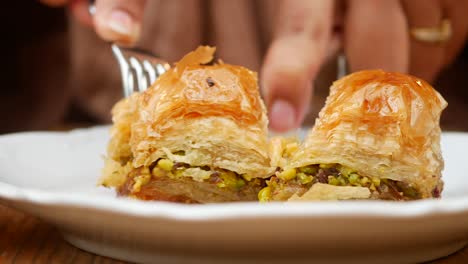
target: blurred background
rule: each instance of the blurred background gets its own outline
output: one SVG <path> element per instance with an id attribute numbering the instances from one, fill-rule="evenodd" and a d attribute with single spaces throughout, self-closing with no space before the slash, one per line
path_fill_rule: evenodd
<path id="1" fill-rule="evenodd" d="M 79 25 L 68 18 L 66 8 L 50 8 L 32 0 L 30 1 L 8 1 L 3 3 L 1 20 L 3 41 L 1 43 L 2 56 L 1 71 L 3 89 L 0 98 L 0 133 L 4 133 L 29 130 L 42 130 L 110 123 L 110 108 L 121 96 L 120 78 L 105 78 L 109 75 L 118 76 L 118 69 L 107 43 L 97 38 L 92 30 Z M 446 99 L 449 105 L 442 116 L 442 129 L 468 131 L 468 122 L 464 121 L 468 114 L 468 48 L 466 44 L 463 50 L 455 62 L 441 73 L 433 85 Z M 307 116 L 305 125 L 311 126 L 318 112 L 323 105 L 331 83 L 336 77 L 336 60 L 332 59 L 322 69 L 316 84 L 310 112 Z M 179 54 L 173 54 L 166 59 L 173 61 L 196 46 L 181 47 Z M 258 66 L 226 59 L 228 63 L 244 64 L 258 70 Z M 202 44 L 213 44 L 209 38 L 201 39 Z M 109 93 L 102 87 L 111 87 L 114 91 Z M 104 65 L 101 61 L 108 61 Z"/>

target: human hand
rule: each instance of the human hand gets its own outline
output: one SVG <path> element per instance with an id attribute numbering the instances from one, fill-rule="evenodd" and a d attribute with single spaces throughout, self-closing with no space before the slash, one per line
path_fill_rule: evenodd
<path id="1" fill-rule="evenodd" d="M 468 1 L 449 0 L 445 1 L 431 0 L 349 0 L 345 1 L 317 0 L 288 0 L 281 3 L 278 26 L 275 39 L 269 48 L 262 70 L 262 86 L 269 112 L 271 129 L 283 132 L 300 126 L 305 115 L 311 98 L 313 81 L 327 56 L 342 49 L 347 57 L 350 70 L 355 71 L 373 68 L 379 68 L 389 71 L 408 72 L 429 81 L 433 80 L 442 68 L 453 60 L 465 42 L 468 29 L 468 20 L 464 17 L 468 7 Z M 450 19 L 453 30 L 451 38 L 445 43 L 432 43 L 422 42 L 410 37 L 409 28 L 422 27 L 438 27 L 444 17 Z"/>
<path id="2" fill-rule="evenodd" d="M 140 35 L 141 27 L 146 0 L 134 0 L 130 1 L 120 0 L 95 0 L 96 13 L 91 17 L 88 11 L 89 5 L 89 0 L 40 0 L 40 2 L 53 7 L 68 5 L 74 17 L 84 24 L 94 28 L 99 36 L 105 40 L 118 43 L 124 45 L 131 45 L 137 41 Z"/>

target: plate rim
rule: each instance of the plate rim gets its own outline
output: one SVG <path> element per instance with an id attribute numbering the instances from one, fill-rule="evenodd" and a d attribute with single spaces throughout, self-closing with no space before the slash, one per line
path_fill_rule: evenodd
<path id="1" fill-rule="evenodd" d="M 202 220 L 220 220 L 246 218 L 279 217 L 381 217 L 406 218 L 422 217 L 432 215 L 444 215 L 463 214 L 468 216 L 468 195 L 451 198 L 422 200 L 405 202 L 379 201 L 321 201 L 299 202 L 276 202 L 265 204 L 254 202 L 242 202 L 194 205 L 180 204 L 161 201 L 141 201 L 128 198 L 112 197 L 94 194 L 57 192 L 25 187 L 21 187 L 0 181 L 0 199 L 16 202 L 26 202 L 32 204 L 44 206 L 67 206 L 91 209 L 114 213 L 118 213 L 140 217 L 158 217 L 179 220 L 193 221 Z M 110 125 L 103 125 L 76 129 L 68 131 L 35 131 L 5 134 L 0 136 L 0 143 L 13 137 L 32 136 L 70 136 L 82 133 L 89 133 L 93 131 L 108 130 Z M 449 131 L 442 134 L 468 136 L 467 132 Z"/>
<path id="2" fill-rule="evenodd" d="M 410 218 L 434 215 L 468 214 L 468 196 L 440 200 L 432 199 L 404 202 L 380 201 L 334 201 L 288 202 L 276 202 L 264 204 L 255 202 L 245 202 L 210 204 L 180 204 L 161 201 L 141 201 L 128 198 L 109 197 L 100 195 L 93 195 L 76 193 L 50 192 L 37 189 L 23 188 L 0 182 L 0 198 L 15 202 L 26 202 L 32 204 L 44 206 L 67 206 L 98 210 L 113 213 L 118 213 L 140 217 L 160 217 L 178 220 L 220 220 L 257 217 L 356 217 Z"/>

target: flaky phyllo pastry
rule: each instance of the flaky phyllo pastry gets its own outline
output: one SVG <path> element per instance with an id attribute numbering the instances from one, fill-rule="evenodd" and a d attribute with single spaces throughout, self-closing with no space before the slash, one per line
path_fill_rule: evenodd
<path id="1" fill-rule="evenodd" d="M 245 68 L 222 63 L 211 64 L 215 49 L 210 47 L 200 47 L 196 50 L 188 54 L 171 69 L 160 77 L 147 91 L 135 94 L 117 103 L 113 109 L 113 126 L 101 183 L 105 186 L 115 187 L 120 195 L 134 197 L 147 200 L 161 200 L 194 203 L 257 200 L 258 191 L 264 186 L 264 178 L 271 175 L 274 170 L 271 166 L 268 151 L 267 120 L 265 107 L 260 97 L 257 82 L 257 74 Z"/>
<path id="2" fill-rule="evenodd" d="M 444 165 L 440 148 L 440 133 L 439 121 L 442 110 L 447 106 L 446 101 L 427 83 L 417 78 L 397 73 L 390 73 L 376 70 L 358 72 L 345 77 L 335 82 L 332 86 L 325 106 L 321 111 L 315 125 L 297 151 L 290 153 L 290 157 L 283 169 L 270 179 L 267 186 L 258 194 L 261 200 L 387 199 L 394 200 L 409 200 L 433 197 L 439 197 L 443 186 L 441 174 Z"/>

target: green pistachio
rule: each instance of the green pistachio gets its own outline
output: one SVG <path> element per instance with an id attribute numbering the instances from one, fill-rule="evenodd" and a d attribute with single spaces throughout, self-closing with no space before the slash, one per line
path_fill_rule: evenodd
<path id="1" fill-rule="evenodd" d="M 246 185 L 246 183 L 243 179 L 239 178 L 240 179 L 237 179 L 235 186 L 236 189 L 240 189 Z"/>
<path id="2" fill-rule="evenodd" d="M 314 177 L 312 176 L 310 176 L 302 172 L 298 172 L 300 173 L 297 173 L 297 177 L 298 179 L 301 183 L 302 184 L 307 184 L 313 181 Z"/>
<path id="3" fill-rule="evenodd" d="M 346 177 L 348 177 L 353 174 L 355 174 L 355 170 L 351 169 L 351 168 L 344 166 L 343 165 L 340 169 L 341 174 Z"/>
<path id="4" fill-rule="evenodd" d="M 250 181 L 255 177 L 251 175 L 246 173 L 247 174 L 243 174 L 242 177 L 243 178 L 247 181 L 251 182 Z"/>
<path id="5" fill-rule="evenodd" d="M 218 183 L 217 184 L 218 187 L 222 188 L 226 187 L 230 188 L 239 189 L 245 185 L 245 181 L 237 176 L 234 172 L 229 171 L 225 171 L 220 173 L 220 177 L 222 180 L 222 182 Z"/>
<path id="6" fill-rule="evenodd" d="M 330 176 L 328 178 L 328 184 L 338 186 L 340 185 L 340 182 L 336 177 Z"/>
<path id="7" fill-rule="evenodd" d="M 158 167 L 166 171 L 171 171 L 174 165 L 174 164 L 171 160 L 167 159 L 160 159 L 157 164 Z"/>
<path id="8" fill-rule="evenodd" d="M 158 167 L 154 167 L 152 171 L 152 175 L 155 177 L 162 177 L 166 176 L 166 172 L 165 171 Z"/>
<path id="9" fill-rule="evenodd" d="M 346 178 L 342 177 L 338 177 L 338 179 L 340 183 L 340 185 L 344 186 L 347 185 L 347 181 Z"/>
<path id="10" fill-rule="evenodd" d="M 380 186 L 381 180 L 378 178 L 373 177 L 371 180 L 372 180 L 373 185 L 378 186 Z"/>
<path id="11" fill-rule="evenodd" d="M 318 170 L 317 167 L 313 166 L 305 166 L 307 167 L 303 167 L 299 168 L 299 171 L 306 174 L 310 175 L 314 175 L 316 174 Z"/>
<path id="12" fill-rule="evenodd" d="M 370 181 L 368 177 L 362 177 L 360 181 L 360 182 L 362 186 L 367 185 Z"/>
<path id="13" fill-rule="evenodd" d="M 355 185 L 359 185 L 360 183 L 359 179 L 359 175 L 354 173 L 353 173 L 349 175 L 348 179 L 350 183 L 350 184 Z"/>
<path id="14" fill-rule="evenodd" d="M 260 190 L 260 192 L 258 194 L 258 198 L 260 202 L 267 202 L 271 200 L 271 187 L 267 186 Z"/>
<path id="15" fill-rule="evenodd" d="M 280 173 L 279 173 L 278 177 L 283 180 L 286 181 L 288 181 L 294 179 L 296 176 L 296 169 L 292 168 L 290 169 L 285 170 Z"/>

